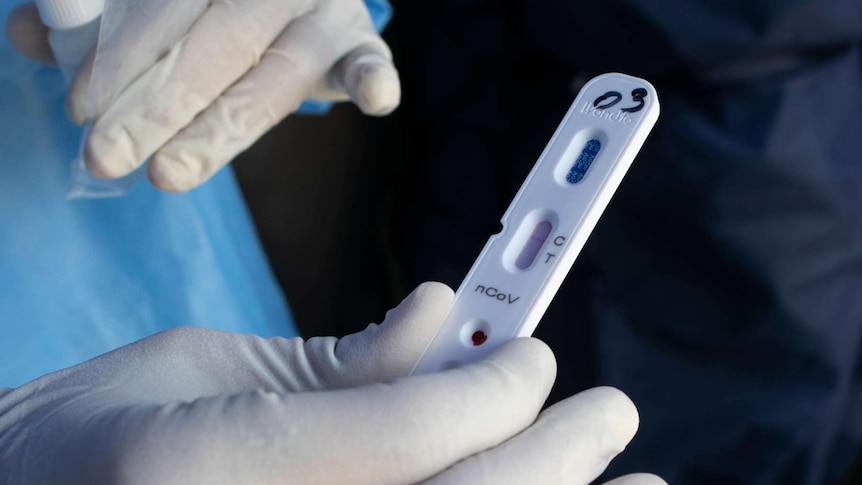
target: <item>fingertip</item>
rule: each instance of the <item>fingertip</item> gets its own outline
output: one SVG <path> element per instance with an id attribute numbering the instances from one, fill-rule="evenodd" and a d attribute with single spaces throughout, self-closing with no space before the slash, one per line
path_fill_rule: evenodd
<path id="1" fill-rule="evenodd" d="M 608 429 L 621 444 L 618 451 L 621 451 L 634 438 L 639 426 L 639 414 L 635 405 L 627 395 L 618 389 L 605 386 L 586 390 L 579 394 L 579 398 L 592 401 L 603 410 L 603 415 Z"/>
<path id="2" fill-rule="evenodd" d="M 326 381 L 337 387 L 353 386 L 373 382 L 385 381 L 405 376 L 415 364 L 444 321 L 452 302 L 455 293 L 443 283 L 429 282 L 420 285 L 397 306 L 388 311 L 382 324 L 371 324 L 362 331 L 341 338 L 334 350 L 335 357 L 343 364 L 335 367 L 344 370 L 324 372 Z"/>
<path id="3" fill-rule="evenodd" d="M 202 183 L 203 179 L 201 164 L 194 160 L 190 160 L 185 157 L 167 153 L 157 153 L 151 160 L 148 170 L 148 177 L 153 186 L 162 191 L 173 193 L 180 193 L 194 189 Z"/>
<path id="4" fill-rule="evenodd" d="M 501 406 L 498 410 L 521 429 L 535 420 L 549 394 L 556 376 L 556 363 L 550 349 L 541 341 L 531 338 L 520 338 L 506 343 L 486 357 L 476 362 L 431 374 L 420 375 L 415 378 L 444 384 L 451 389 L 461 389 L 459 396 L 467 396 L 466 390 L 484 396 L 494 402 L 505 396 L 506 406 Z"/>
<path id="5" fill-rule="evenodd" d="M 81 109 L 78 103 L 74 100 L 71 95 L 66 97 L 65 108 L 65 112 L 68 119 L 76 126 L 83 126 L 87 120 L 86 109 Z"/>
<path id="6" fill-rule="evenodd" d="M 373 58 L 360 59 L 349 68 L 346 78 L 347 89 L 352 100 L 365 114 L 377 116 L 384 116 L 395 110 L 400 103 L 401 91 L 401 86 L 398 74 L 391 62 L 387 59 L 368 56 Z"/>
<path id="7" fill-rule="evenodd" d="M 48 40 L 49 29 L 42 23 L 34 3 L 25 3 L 12 10 L 7 18 L 6 27 L 6 35 L 14 49 L 26 57 L 43 64 L 56 66 L 56 62 Z"/>
<path id="8" fill-rule="evenodd" d="M 637 473 L 623 476 L 605 483 L 604 485 L 668 485 L 666 481 L 656 475 L 645 473 Z"/>
<path id="9" fill-rule="evenodd" d="M 127 130 L 116 126 L 107 133 L 94 129 L 87 138 L 84 147 L 84 158 L 87 170 L 93 176 L 100 179 L 114 179 L 122 177 L 134 171 L 139 165 L 134 160 L 133 142 Z"/>
<path id="10" fill-rule="evenodd" d="M 68 94 L 65 101 L 65 111 L 68 119 L 74 124 L 78 126 L 84 125 L 88 119 L 87 96 L 87 89 L 81 89 L 78 82 L 74 81 L 70 87 Z"/>
<path id="11" fill-rule="evenodd" d="M 548 345 L 536 338 L 529 337 L 515 339 L 504 344 L 479 363 L 485 362 L 495 366 L 501 367 L 511 374 L 523 376 L 530 382 L 539 384 L 543 389 L 545 397 L 549 394 L 556 377 L 557 365 L 555 357 Z"/>
<path id="12" fill-rule="evenodd" d="M 414 315 L 425 317 L 431 315 L 439 317 L 429 319 L 435 321 L 440 320 L 437 324 L 442 323 L 442 319 L 450 308 L 454 299 L 454 291 L 443 283 L 433 282 L 424 282 L 418 286 L 395 307 L 388 311 L 385 318 L 386 321 L 412 319 Z"/>
<path id="13" fill-rule="evenodd" d="M 385 327 L 399 333 L 407 332 L 416 343 L 420 343 L 423 348 L 438 330 L 443 323 L 451 308 L 454 298 L 454 291 L 443 283 L 433 282 L 424 282 L 418 286 L 394 308 L 388 311 L 385 317 L 384 323 L 389 323 Z M 409 322 L 410 326 L 405 326 L 404 322 Z"/>
<path id="14" fill-rule="evenodd" d="M 417 299 L 423 301 L 431 301 L 437 303 L 450 303 L 454 298 L 454 292 L 448 285 L 438 282 L 431 281 L 427 282 L 423 282 L 414 289 L 408 297 L 409 298 Z"/>

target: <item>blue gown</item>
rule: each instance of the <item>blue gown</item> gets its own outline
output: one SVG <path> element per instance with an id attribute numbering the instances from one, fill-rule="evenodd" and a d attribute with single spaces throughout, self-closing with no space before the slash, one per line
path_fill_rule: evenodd
<path id="1" fill-rule="evenodd" d="M 41 67 L 15 53 L 5 38 L 0 39 L 0 256 L 0 387 L 12 387 L 174 326 L 189 325 L 268 336 L 292 337 L 297 334 L 290 311 L 269 267 L 232 171 L 228 167 L 199 188 L 183 195 L 161 193 L 142 181 L 123 198 L 67 201 L 70 161 L 77 151 L 81 132 L 64 115 L 65 86 L 57 69 Z M 392 13 L 386 2 L 374 1 L 368 7 L 380 29 Z M 4 21 L 18 0 L 0 4 L 0 18 Z"/>

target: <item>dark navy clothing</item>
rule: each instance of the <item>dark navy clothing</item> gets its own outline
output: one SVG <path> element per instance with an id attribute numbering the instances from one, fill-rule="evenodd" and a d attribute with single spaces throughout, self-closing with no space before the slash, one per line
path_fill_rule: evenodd
<path id="1" fill-rule="evenodd" d="M 408 284 L 435 278 L 457 287 L 489 235 L 498 231 L 500 217 L 573 99 L 579 83 L 600 72 L 617 71 L 644 77 L 656 84 L 663 109 L 658 123 L 537 331 L 558 355 L 560 373 L 554 395 L 557 399 L 594 384 L 615 385 L 629 394 L 641 412 L 641 429 L 632 444 L 611 466 L 612 473 L 652 471 L 674 484 L 838 484 L 859 454 L 862 438 L 862 19 L 861 0 L 638 0 L 490 2 L 466 1 L 396 2 L 396 51 L 404 80 L 405 102 L 400 121 L 410 163 L 404 170 L 399 250 Z"/>

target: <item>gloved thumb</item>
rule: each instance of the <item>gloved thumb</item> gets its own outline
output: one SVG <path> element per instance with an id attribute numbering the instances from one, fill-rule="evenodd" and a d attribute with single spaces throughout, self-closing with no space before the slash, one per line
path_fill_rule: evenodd
<path id="1" fill-rule="evenodd" d="M 300 392 L 354 387 L 374 382 L 387 381 L 407 374 L 444 320 L 452 304 L 453 292 L 447 286 L 437 283 L 427 283 L 420 286 L 399 305 L 388 313 L 382 325 L 371 324 L 364 330 L 340 339 L 333 337 L 317 337 L 304 341 L 299 338 L 287 339 L 275 337 L 266 339 L 252 335 L 243 335 L 191 327 L 182 327 L 163 332 L 99 357 L 82 366 L 69 369 L 64 383 L 75 382 L 84 385 L 107 378 L 114 382 L 121 382 L 154 402 L 171 402 L 178 399 L 191 400 L 204 395 L 230 394 L 259 389 L 280 393 Z"/>
<path id="2" fill-rule="evenodd" d="M 320 382 L 328 389 L 352 387 L 375 382 L 387 381 L 407 375 L 442 324 L 452 305 L 455 293 L 443 283 L 427 282 L 419 286 L 396 307 L 389 311 L 381 324 L 370 324 L 365 330 L 337 339 L 329 337 L 312 338 L 305 342 L 305 355 L 313 364 Z"/>

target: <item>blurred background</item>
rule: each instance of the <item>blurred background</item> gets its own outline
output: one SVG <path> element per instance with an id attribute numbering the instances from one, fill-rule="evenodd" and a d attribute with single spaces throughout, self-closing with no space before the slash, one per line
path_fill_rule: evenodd
<path id="1" fill-rule="evenodd" d="M 561 368 L 550 402 L 597 384 L 617 385 L 631 396 L 641 410 L 641 431 L 625 454 L 614 462 L 611 472 L 651 471 L 676 484 L 862 484 L 856 464 L 862 438 L 862 264 L 862 203 L 857 196 L 862 180 L 862 6 L 855 0 L 772 2 L 552 2 L 496 2 L 477 0 L 421 4 L 393 1 L 397 14 L 385 33 L 403 79 L 402 107 L 383 119 L 366 118 L 350 105 L 338 105 L 325 117 L 289 117 L 233 163 L 270 261 L 304 335 L 344 335 L 376 322 L 420 281 L 437 280 L 456 288 L 474 260 L 583 83 L 600 72 L 621 71 L 651 80 L 663 102 L 658 124 L 536 332 L 556 353 Z"/>

